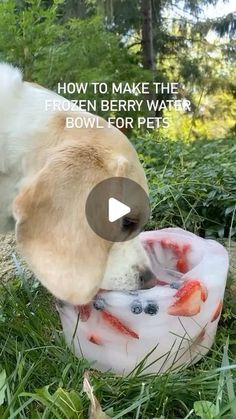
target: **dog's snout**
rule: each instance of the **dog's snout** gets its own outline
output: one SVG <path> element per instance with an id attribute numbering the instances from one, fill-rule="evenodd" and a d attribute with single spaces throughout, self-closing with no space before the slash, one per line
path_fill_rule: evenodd
<path id="1" fill-rule="evenodd" d="M 139 276 L 140 278 L 140 283 L 141 289 L 144 288 L 149 288 L 153 286 L 153 281 L 155 277 L 153 272 L 149 268 L 145 268 L 147 269 L 141 271 Z"/>

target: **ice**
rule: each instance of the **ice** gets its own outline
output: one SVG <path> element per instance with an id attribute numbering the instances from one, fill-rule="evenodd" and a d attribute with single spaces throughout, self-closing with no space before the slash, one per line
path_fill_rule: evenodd
<path id="1" fill-rule="evenodd" d="M 78 357 L 84 356 L 100 371 L 111 370 L 120 374 L 128 374 L 150 353 L 143 367 L 143 372 L 160 373 L 164 371 L 189 365 L 197 361 L 208 352 L 213 343 L 222 306 L 228 268 L 228 255 L 225 249 L 215 241 L 202 239 L 191 233 L 180 229 L 171 228 L 157 231 L 145 232 L 140 235 L 143 245 L 147 252 L 157 279 L 157 285 L 150 289 L 131 292 L 103 291 L 96 297 L 103 300 L 91 302 L 91 314 L 87 320 L 78 319 L 78 308 L 62 303 L 57 306 L 61 319 L 65 338 L 68 344 L 75 352 Z"/>

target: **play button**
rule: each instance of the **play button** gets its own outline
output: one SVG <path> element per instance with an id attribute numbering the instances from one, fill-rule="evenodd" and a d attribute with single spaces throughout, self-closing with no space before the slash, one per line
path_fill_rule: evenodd
<path id="1" fill-rule="evenodd" d="M 114 222 L 117 220 L 130 213 L 131 211 L 130 207 L 126 205 L 114 198 L 109 198 L 108 203 L 108 218 L 110 222 Z"/>
<path id="2" fill-rule="evenodd" d="M 148 196 L 140 185 L 130 179 L 123 177 L 111 177 L 97 184 L 91 191 L 86 202 L 86 215 L 89 225 L 95 233 L 105 240 L 116 242 L 120 242 L 131 239 L 138 235 L 143 229 L 149 218 L 150 213 Z"/>

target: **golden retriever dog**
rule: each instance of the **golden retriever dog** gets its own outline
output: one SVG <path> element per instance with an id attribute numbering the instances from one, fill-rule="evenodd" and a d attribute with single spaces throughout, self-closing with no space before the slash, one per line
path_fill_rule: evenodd
<path id="1" fill-rule="evenodd" d="M 139 289 L 151 275 L 148 259 L 138 237 L 122 242 L 112 243 L 96 235 L 87 222 L 85 211 L 86 200 L 93 187 L 103 180 L 116 176 L 128 178 L 136 182 L 147 192 L 147 185 L 145 175 L 134 148 L 122 133 L 101 118 L 78 109 L 72 111 L 71 102 L 55 93 L 33 83 L 23 82 L 20 70 L 2 62 L 0 66 L 0 233 L 4 233 L 15 228 L 18 246 L 27 263 L 36 276 L 47 289 L 58 298 L 72 304 L 87 304 L 100 288 L 111 289 Z M 67 128 L 66 121 L 68 116 L 75 118 L 81 115 L 85 120 L 95 118 L 103 128 Z M 69 107 L 67 111 L 48 109 L 47 104 L 53 100 L 66 103 Z"/>

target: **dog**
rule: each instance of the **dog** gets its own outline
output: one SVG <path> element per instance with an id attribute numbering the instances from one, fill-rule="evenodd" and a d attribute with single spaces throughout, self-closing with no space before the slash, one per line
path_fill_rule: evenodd
<path id="1" fill-rule="evenodd" d="M 69 104 L 68 100 L 49 90 L 36 84 L 23 81 L 21 71 L 3 62 L 0 66 L 0 234 L 15 229 L 18 247 L 30 268 L 43 285 L 57 298 L 74 305 L 87 304 L 100 289 L 136 289 L 145 287 L 152 274 L 147 256 L 138 238 L 123 242 L 112 243 L 96 235 L 87 222 L 84 210 L 89 193 L 96 184 L 110 177 L 126 177 L 138 183 L 148 193 L 146 177 L 135 150 L 124 134 L 101 118 L 79 110 L 48 110 L 45 104 L 53 100 Z M 81 117 L 85 120 L 96 118 L 104 128 L 67 128 L 66 121 L 68 116 L 74 118 Z"/>

